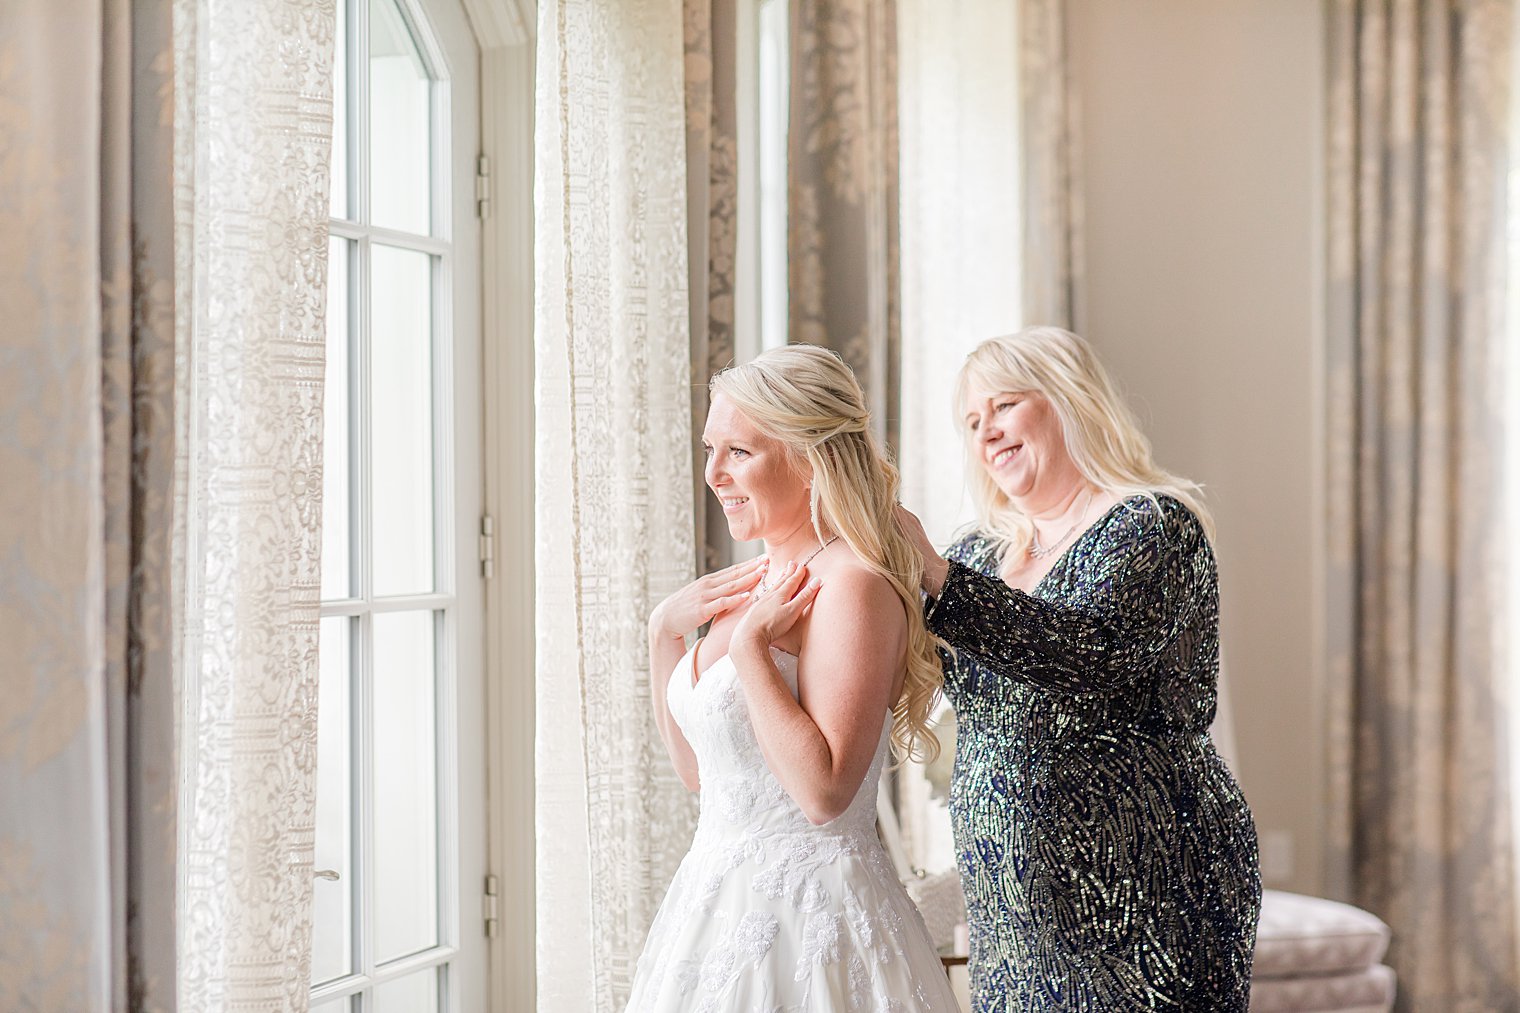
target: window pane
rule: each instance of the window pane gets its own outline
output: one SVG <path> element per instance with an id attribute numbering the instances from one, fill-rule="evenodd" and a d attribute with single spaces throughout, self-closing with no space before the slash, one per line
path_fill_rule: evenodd
<path id="1" fill-rule="evenodd" d="M 314 869 L 336 871 L 338 880 L 319 877 L 314 880 L 312 980 L 316 985 L 349 973 L 352 968 L 352 894 L 355 870 L 352 864 L 350 692 L 352 665 L 352 620 L 343 616 L 321 619 L 318 729 L 317 794 Z"/>
<path id="2" fill-rule="evenodd" d="M 432 946 L 437 943 L 437 797 L 436 786 L 434 613 L 428 610 L 374 615 L 373 694 L 374 849 L 375 957 L 379 963 Z"/>
<path id="3" fill-rule="evenodd" d="M 335 218 L 349 218 L 348 197 L 348 86 L 347 82 L 348 8 L 347 0 L 337 0 L 334 64 L 333 73 L 333 133 L 331 153 L 330 215 Z"/>
<path id="4" fill-rule="evenodd" d="M 392 0 L 370 0 L 370 154 L 371 220 L 375 225 L 421 234 L 430 233 L 430 79 L 405 20 Z"/>
<path id="5" fill-rule="evenodd" d="M 372 247 L 371 408 L 373 498 L 374 594 L 390 595 L 433 591 L 433 450 L 431 257 L 377 244 Z"/>
<path id="6" fill-rule="evenodd" d="M 330 600 L 349 597 L 351 592 L 350 425 L 349 287 L 351 242 L 333 237 L 330 241 L 324 405 L 322 599 Z"/>
<path id="7" fill-rule="evenodd" d="M 374 989 L 370 1007 L 374 1013 L 437 1013 L 438 1007 L 437 969 L 431 968 L 379 986 Z"/>
<path id="8" fill-rule="evenodd" d="M 348 1013 L 355 1008 L 354 1004 L 357 997 L 353 996 L 346 996 L 340 998 L 329 1000 L 310 1006 L 309 1013 Z"/>

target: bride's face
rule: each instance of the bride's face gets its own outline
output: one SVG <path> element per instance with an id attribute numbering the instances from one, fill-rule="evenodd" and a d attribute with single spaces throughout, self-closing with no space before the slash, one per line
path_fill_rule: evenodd
<path id="1" fill-rule="evenodd" d="M 732 537 L 740 541 L 783 538 L 809 519 L 809 491 L 804 477 L 794 468 L 783 445 L 760 430 L 721 393 L 713 397 L 703 435 L 706 458 L 705 481 L 721 502 Z"/>

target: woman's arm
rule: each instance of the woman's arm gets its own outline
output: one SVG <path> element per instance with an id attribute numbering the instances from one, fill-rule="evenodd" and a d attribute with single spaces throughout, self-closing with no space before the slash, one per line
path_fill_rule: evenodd
<path id="1" fill-rule="evenodd" d="M 688 790 L 698 791 L 700 783 L 697 759 L 669 709 L 667 693 L 670 679 L 686 652 L 685 637 L 716 616 L 732 609 L 748 600 L 750 592 L 764 574 L 764 558 L 739 563 L 695 580 L 660 603 L 651 614 L 648 628 L 652 705 L 656 724 L 676 772 Z"/>
<path id="2" fill-rule="evenodd" d="M 1012 589 L 1001 580 L 951 561 L 939 596 L 926 616 L 930 630 L 995 672 L 1051 690 L 1070 692 L 1110 691 L 1122 687 L 1149 669 L 1191 620 L 1205 593 L 1213 593 L 1213 560 L 1200 524 L 1186 508 L 1171 500 L 1160 513 L 1147 501 L 1124 510 L 1104 536 L 1091 572 L 1081 578 L 1084 588 L 1076 603 L 1058 605 Z"/>
<path id="3" fill-rule="evenodd" d="M 825 824 L 842 814 L 857 794 L 873 759 L 892 700 L 892 690 L 903 667 L 908 635 L 901 601 L 886 580 L 865 570 L 849 570 L 831 576 L 828 589 L 801 583 L 806 570 L 797 571 L 780 586 L 755 605 L 736 630 L 729 654 L 740 676 L 759 745 L 772 773 L 813 824 Z M 798 663 L 799 700 L 793 698 L 771 656 L 769 646 L 810 608 L 809 626 Z"/>

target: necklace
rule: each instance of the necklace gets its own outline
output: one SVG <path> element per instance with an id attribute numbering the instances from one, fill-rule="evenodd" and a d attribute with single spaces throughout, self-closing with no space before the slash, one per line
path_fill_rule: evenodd
<path id="1" fill-rule="evenodd" d="M 1047 547 L 1042 547 L 1039 542 L 1038 532 L 1031 521 L 1031 540 L 1027 550 L 1029 556 L 1035 559 L 1044 559 L 1055 553 L 1058 548 L 1074 533 L 1084 517 L 1092 499 L 1093 491 L 1090 487 L 1084 505 L 1071 526 L 1058 540 Z"/>
<path id="2" fill-rule="evenodd" d="M 798 564 L 799 569 L 805 566 L 838 538 L 836 534 L 823 543 Z M 768 586 L 763 576 L 758 585 L 756 596 L 757 598 L 767 593 L 774 586 Z"/>

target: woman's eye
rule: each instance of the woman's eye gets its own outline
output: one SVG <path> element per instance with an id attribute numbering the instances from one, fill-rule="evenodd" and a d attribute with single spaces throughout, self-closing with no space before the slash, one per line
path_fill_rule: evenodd
<path id="1" fill-rule="evenodd" d="M 742 456 L 748 456 L 748 451 L 742 448 L 732 448 L 732 454 L 737 457 Z"/>
<path id="2" fill-rule="evenodd" d="M 704 456 L 713 456 L 714 448 L 710 445 L 704 443 L 702 448 Z"/>

